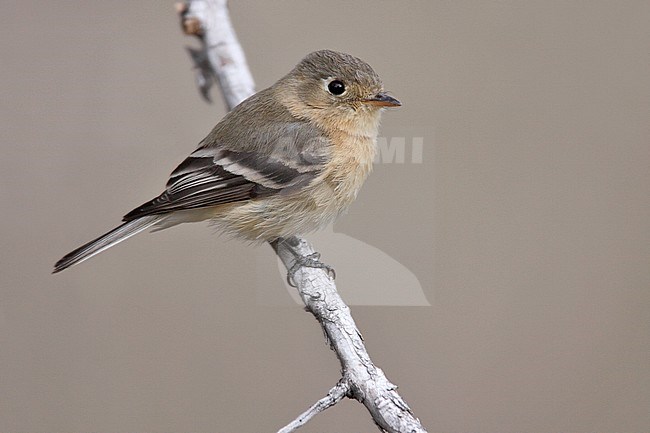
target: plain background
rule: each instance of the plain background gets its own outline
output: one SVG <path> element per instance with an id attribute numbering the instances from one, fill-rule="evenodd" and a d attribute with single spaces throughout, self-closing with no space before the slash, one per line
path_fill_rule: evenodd
<path id="1" fill-rule="evenodd" d="M 350 52 L 370 62 L 404 106 L 384 115 L 383 136 L 418 135 L 424 137 L 423 164 L 385 164 L 378 166 L 349 212 L 334 228 L 378 248 L 409 268 L 421 283 L 431 307 L 352 307 L 374 361 L 382 367 L 429 431 L 469 433 L 650 432 L 650 3 L 643 1 L 296 1 L 231 1 L 232 17 L 259 88 L 272 84 L 308 52 L 325 47 Z M 212 106 L 199 100 L 185 46 L 195 42 L 181 34 L 171 1 L 4 1 L 0 34 L 0 194 L 2 218 L 0 263 L 0 432 L 274 432 L 320 397 L 339 379 L 338 362 L 324 343 L 317 322 L 289 299 L 270 249 L 222 239 L 204 224 L 188 225 L 131 240 L 61 275 L 49 275 L 56 258 L 117 224 L 125 212 L 160 193 L 168 174 L 225 113 L 217 90 Z M 363 406 L 348 400 L 316 418 L 302 431 L 376 431 Z"/>

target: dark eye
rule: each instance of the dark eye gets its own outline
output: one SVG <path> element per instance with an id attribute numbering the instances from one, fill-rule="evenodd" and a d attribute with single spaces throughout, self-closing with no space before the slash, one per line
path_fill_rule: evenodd
<path id="1" fill-rule="evenodd" d="M 336 96 L 343 94 L 345 91 L 345 87 L 344 83 L 338 80 L 334 80 L 329 83 L 328 88 L 329 92 Z"/>

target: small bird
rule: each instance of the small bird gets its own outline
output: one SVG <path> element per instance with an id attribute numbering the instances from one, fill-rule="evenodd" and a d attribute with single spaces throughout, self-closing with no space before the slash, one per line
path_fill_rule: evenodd
<path id="1" fill-rule="evenodd" d="M 320 50 L 308 55 L 290 72 L 270 87 L 259 92 L 242 102 L 226 115 L 199 144 L 197 149 L 172 172 L 163 193 L 126 214 L 122 225 L 69 253 L 55 264 L 53 274 L 86 260 L 128 238 L 149 228 L 160 230 L 182 223 L 209 220 L 225 233 L 250 241 L 274 242 L 282 238 L 311 232 L 331 222 L 355 199 L 359 190 L 372 168 L 382 108 L 401 106 L 399 101 L 385 93 L 381 79 L 367 63 L 350 55 L 329 50 Z"/>

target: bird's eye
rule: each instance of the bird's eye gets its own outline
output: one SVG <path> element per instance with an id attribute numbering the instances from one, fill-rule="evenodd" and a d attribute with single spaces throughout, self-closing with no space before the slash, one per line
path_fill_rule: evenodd
<path id="1" fill-rule="evenodd" d="M 332 80 L 328 85 L 328 89 L 330 93 L 337 96 L 343 94 L 345 91 L 345 87 L 344 83 L 338 80 Z"/>

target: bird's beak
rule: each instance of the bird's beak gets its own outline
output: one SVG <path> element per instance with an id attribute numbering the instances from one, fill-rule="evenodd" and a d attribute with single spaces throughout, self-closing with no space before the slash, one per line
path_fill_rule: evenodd
<path id="1" fill-rule="evenodd" d="M 364 99 L 363 102 L 376 106 L 385 107 L 396 107 L 402 105 L 400 101 L 384 93 L 380 93 L 370 98 Z"/>

